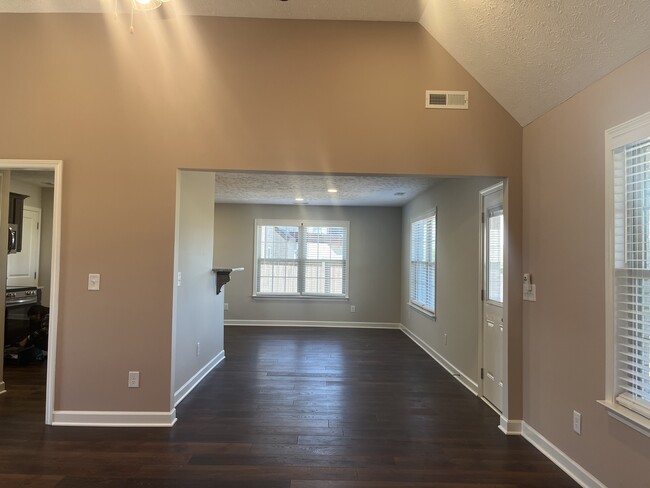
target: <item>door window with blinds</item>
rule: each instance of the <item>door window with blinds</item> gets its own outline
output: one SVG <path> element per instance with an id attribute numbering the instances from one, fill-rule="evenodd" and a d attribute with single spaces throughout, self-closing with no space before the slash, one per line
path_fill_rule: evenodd
<path id="1" fill-rule="evenodd" d="M 611 277 L 609 281 L 608 323 L 610 346 L 608 353 L 608 401 L 615 406 L 622 407 L 640 418 L 646 429 L 650 427 L 650 115 L 644 131 L 638 132 L 639 126 L 631 133 L 622 130 L 613 136 L 608 132 L 609 155 L 609 200 L 608 218 L 610 233 L 608 249 Z M 638 138 L 643 133 L 646 137 Z"/>
<path id="2" fill-rule="evenodd" d="M 494 302 L 503 303 L 503 284 L 504 262 L 504 224 L 503 207 L 497 207 L 487 210 L 487 216 L 488 221 L 487 230 L 487 251 L 488 255 L 487 268 L 487 299 Z"/>
<path id="3" fill-rule="evenodd" d="M 348 256 L 349 222 L 339 222 L 323 221 L 313 222 L 256 220 L 256 235 L 254 296 L 348 297 Z"/>
<path id="4" fill-rule="evenodd" d="M 436 305 L 435 295 L 436 287 L 436 213 L 435 209 L 430 214 L 417 218 L 411 222 L 411 248 L 410 271 L 410 295 L 409 304 L 435 317 Z"/>

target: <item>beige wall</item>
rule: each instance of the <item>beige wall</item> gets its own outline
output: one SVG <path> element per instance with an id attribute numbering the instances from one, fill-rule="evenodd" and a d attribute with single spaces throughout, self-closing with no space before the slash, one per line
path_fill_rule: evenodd
<path id="1" fill-rule="evenodd" d="M 524 129 L 524 270 L 531 273 L 537 288 L 537 301 L 524 303 L 524 420 L 609 487 L 639 487 L 648 485 L 648 463 L 650 459 L 650 439 L 608 416 L 604 408 L 595 402 L 605 397 L 605 130 L 650 110 L 650 52 L 646 52 L 531 124 Z M 572 413 L 574 409 L 582 413 L 582 436 L 572 433 Z"/>
<path id="2" fill-rule="evenodd" d="M 404 207 L 402 221 L 402 281 L 401 302 L 402 324 L 475 383 L 478 383 L 479 310 L 477 292 L 481 275 L 479 264 L 480 235 L 479 191 L 499 182 L 497 178 L 464 178 L 445 180 L 419 196 Z M 437 209 L 437 234 L 436 319 L 429 317 L 409 306 L 410 234 L 411 220 L 435 208 Z"/>
<path id="3" fill-rule="evenodd" d="M 180 171 L 178 185 L 175 277 L 181 275 L 180 285 L 176 284 L 174 326 L 174 382 L 173 391 L 177 392 L 199 371 L 224 350 L 223 333 L 223 294 L 216 295 L 216 277 L 212 270 L 214 231 L 214 173 L 207 172 Z"/>
<path id="4" fill-rule="evenodd" d="M 396 207 L 317 207 L 274 205 L 240 205 L 218 204 L 215 208 L 215 265 L 219 267 L 245 267 L 245 272 L 233 273 L 231 282 L 225 286 L 225 300 L 229 305 L 229 310 L 225 313 L 226 319 L 247 320 L 284 320 L 399 323 L 401 209 Z M 255 233 L 254 223 L 255 219 L 295 219 L 350 221 L 349 263 L 350 267 L 349 284 L 349 300 L 285 299 L 252 299 L 253 284 Z M 350 313 L 350 305 L 355 305 L 356 313 Z"/>
<path id="5" fill-rule="evenodd" d="M 514 289 L 519 295 L 521 224 L 521 127 L 418 24 L 400 23 L 252 20 L 199 17 L 148 23 L 144 15 L 138 17 L 135 35 L 130 34 L 126 16 L 77 15 L 5 14 L 0 15 L 0 56 L 4 70 L 0 80 L 0 157 L 64 160 L 63 178 L 60 321 L 55 399 L 56 410 L 105 410 L 168 411 L 170 403 L 174 221 L 176 168 L 196 168 L 317 172 L 509 176 Z M 423 91 L 436 88 L 470 90 L 470 110 L 424 110 Z M 519 345 L 520 305 L 511 300 L 513 372 L 521 369 Z M 141 370 L 143 381 L 138 396 L 125 387 L 128 368 Z M 87 292 L 87 274 L 102 273 L 102 291 Z M 513 419 L 520 415 L 519 385 L 510 384 L 518 390 L 511 398 Z"/>

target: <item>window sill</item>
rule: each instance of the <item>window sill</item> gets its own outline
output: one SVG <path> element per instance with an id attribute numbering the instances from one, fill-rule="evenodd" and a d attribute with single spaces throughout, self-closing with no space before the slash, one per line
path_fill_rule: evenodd
<path id="1" fill-rule="evenodd" d="M 418 312 L 436 321 L 436 317 L 435 313 L 430 311 L 410 302 L 407 304 Z"/>
<path id="2" fill-rule="evenodd" d="M 604 400 L 599 400 L 598 403 L 605 407 L 608 411 L 608 415 L 650 438 L 650 420 L 620 405 Z"/>
<path id="3" fill-rule="evenodd" d="M 329 301 L 349 301 L 349 296 L 334 296 L 312 295 L 251 295 L 251 298 L 258 300 L 269 300 L 273 301 L 278 300 L 286 300 L 290 301 L 297 300 L 306 300 Z"/>

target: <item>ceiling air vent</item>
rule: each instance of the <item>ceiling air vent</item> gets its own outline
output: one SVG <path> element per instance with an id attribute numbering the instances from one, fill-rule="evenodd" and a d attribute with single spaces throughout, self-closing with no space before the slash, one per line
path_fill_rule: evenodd
<path id="1" fill-rule="evenodd" d="M 426 108 L 467 109 L 468 109 L 468 91 L 436 91 L 430 90 L 426 92 Z"/>

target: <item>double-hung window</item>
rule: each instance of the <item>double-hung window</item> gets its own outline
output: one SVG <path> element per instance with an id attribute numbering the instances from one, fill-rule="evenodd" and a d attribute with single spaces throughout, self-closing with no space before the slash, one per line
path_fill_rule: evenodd
<path id="1" fill-rule="evenodd" d="M 650 113 L 606 132 L 608 181 L 607 210 L 608 231 L 607 330 L 608 343 L 607 358 L 607 397 L 604 403 L 609 409 L 611 414 L 638 429 L 650 434 Z"/>
<path id="2" fill-rule="evenodd" d="M 256 232 L 254 296 L 336 297 L 348 297 L 348 256 L 349 222 L 315 221 L 289 221 L 255 220 Z"/>
<path id="3" fill-rule="evenodd" d="M 435 208 L 432 212 L 417 218 L 411 222 L 410 284 L 410 293 L 409 304 L 435 317 L 436 305 L 435 297 L 436 283 L 436 213 Z"/>

